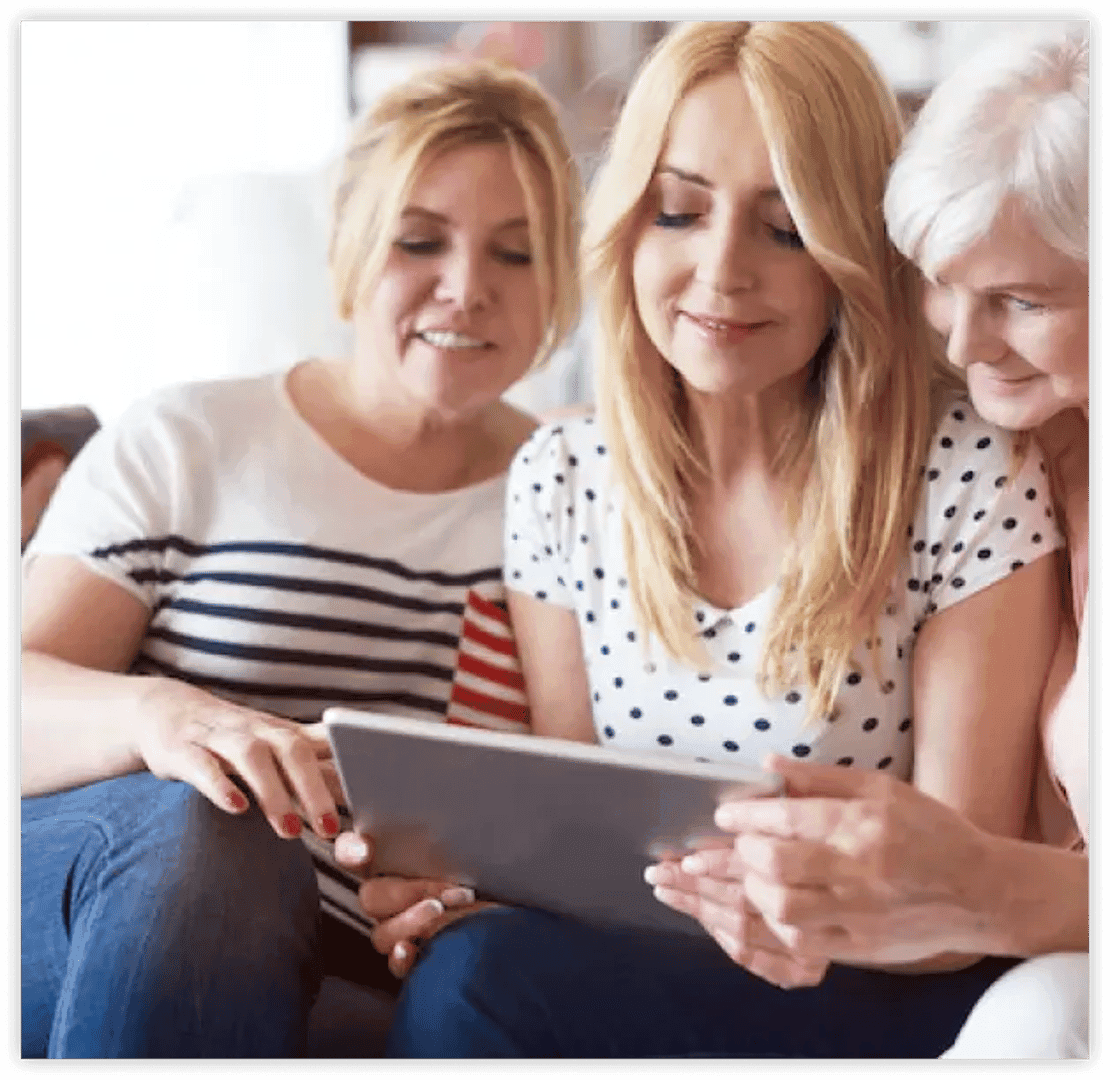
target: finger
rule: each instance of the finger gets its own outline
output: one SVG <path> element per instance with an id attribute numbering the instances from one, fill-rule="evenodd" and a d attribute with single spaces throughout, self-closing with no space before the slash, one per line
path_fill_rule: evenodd
<path id="1" fill-rule="evenodd" d="M 682 865 L 666 864 L 646 869 L 644 877 L 649 884 L 692 896 L 700 896 L 720 904 L 742 907 L 746 905 L 742 879 L 685 873 L 681 867 L 685 865 L 685 859 Z"/>
<path id="2" fill-rule="evenodd" d="M 271 825 L 278 834 L 286 838 L 299 837 L 303 823 L 281 776 L 270 745 L 250 730 L 221 728 L 208 730 L 206 748 L 223 760 L 248 786 Z"/>
<path id="3" fill-rule="evenodd" d="M 821 764 L 801 761 L 775 754 L 768 756 L 763 763 L 763 767 L 782 776 L 786 784 L 788 797 L 823 797 L 841 799 L 867 798 L 876 795 L 889 780 L 888 776 L 870 769 Z"/>
<path id="4" fill-rule="evenodd" d="M 445 882 L 428 879 L 412 879 L 389 876 L 376 876 L 370 878 L 361 885 L 358 893 L 361 906 L 369 917 L 379 920 L 390 919 L 406 911 L 425 899 L 439 896 L 449 885 Z"/>
<path id="5" fill-rule="evenodd" d="M 191 744 L 186 744 L 180 748 L 177 758 L 176 778 L 190 784 L 220 809 L 237 814 L 248 810 L 249 802 L 242 792 L 227 774 L 216 757 L 201 747 Z"/>
<path id="6" fill-rule="evenodd" d="M 373 932 L 371 938 L 374 947 L 382 954 L 390 955 L 398 942 L 421 940 L 433 935 L 445 913 L 445 907 L 438 897 L 430 897 L 422 900 L 399 914 L 380 922 Z"/>
<path id="7" fill-rule="evenodd" d="M 744 887 L 748 902 L 757 910 L 773 933 L 789 949 L 801 948 L 801 932 L 803 928 L 810 930 L 823 929 L 840 924 L 845 915 L 846 901 L 824 889 L 801 886 L 783 886 L 754 875 L 745 879 Z"/>
<path id="8" fill-rule="evenodd" d="M 387 965 L 390 971 L 396 978 L 401 979 L 406 976 L 416 958 L 418 949 L 413 942 L 401 940 L 394 944 L 388 955 Z"/>
<path id="9" fill-rule="evenodd" d="M 373 859 L 374 851 L 373 839 L 353 831 L 343 831 L 335 839 L 334 852 L 337 863 L 345 869 L 353 873 L 368 873 Z"/>
<path id="10" fill-rule="evenodd" d="M 322 721 L 297 721 L 244 707 L 241 711 L 248 716 L 250 723 L 255 724 L 261 723 L 268 727 L 281 729 L 288 732 L 300 734 L 309 741 L 313 748 L 316 757 L 321 760 L 332 758 L 331 746 L 326 731 L 326 727 Z"/>
<path id="11" fill-rule="evenodd" d="M 849 857 L 839 847 L 805 840 L 784 840 L 764 835 L 747 833 L 737 836 L 728 865 L 733 876 L 744 878 L 753 872 L 768 881 L 784 885 L 822 887 L 833 891 L 857 886 L 867 875 L 867 865 L 857 857 Z M 683 862 L 683 868 L 697 874 L 696 864 Z M 709 873 L 716 872 L 710 865 Z"/>
<path id="12" fill-rule="evenodd" d="M 835 798 L 794 798 L 784 797 L 772 799 L 747 799 L 721 804 L 715 814 L 715 823 L 723 829 L 736 833 L 759 833 L 790 840 L 797 839 L 820 843 L 832 834 L 850 808 L 858 812 L 859 803 Z"/>
<path id="13" fill-rule="evenodd" d="M 343 789 L 342 782 L 333 761 L 329 760 L 319 760 L 320 769 L 332 799 L 338 808 L 344 808 L 348 805 L 346 795 Z"/>
<path id="14" fill-rule="evenodd" d="M 336 803 L 332 796 L 312 744 L 303 731 L 274 727 L 264 730 L 264 738 L 270 744 L 289 789 L 294 795 L 317 834 L 326 839 L 335 835 L 339 829 Z"/>

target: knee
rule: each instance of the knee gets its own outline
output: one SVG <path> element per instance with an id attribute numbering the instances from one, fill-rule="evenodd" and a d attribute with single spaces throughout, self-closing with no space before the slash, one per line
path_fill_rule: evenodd
<path id="1" fill-rule="evenodd" d="M 992 985 L 974 1007 L 954 1045 L 944 1056 L 955 1058 L 992 1058 L 1059 1059 L 1087 1058 L 1089 1054 L 1089 957 L 1087 953 L 1058 953 L 1035 958 L 1012 968 Z"/>

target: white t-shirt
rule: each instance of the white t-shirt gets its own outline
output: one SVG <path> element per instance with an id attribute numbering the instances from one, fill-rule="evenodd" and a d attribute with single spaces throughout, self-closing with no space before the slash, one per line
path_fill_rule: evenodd
<path id="1" fill-rule="evenodd" d="M 420 718 L 520 731 L 528 729 L 521 671 L 505 608 L 501 564 L 505 474 L 458 491 L 430 495 L 392 490 L 370 480 L 334 452 L 293 408 L 282 374 L 168 388 L 134 405 L 114 424 L 96 433 L 64 474 L 25 556 L 25 563 L 44 553 L 71 555 L 148 606 L 151 618 L 132 672 L 173 676 L 237 703 L 296 720 L 313 722 L 330 705 L 347 705 Z M 324 899 L 366 930 L 354 893 L 357 883 L 332 863 L 330 846 L 305 832 L 317 860 Z"/>
<path id="2" fill-rule="evenodd" d="M 912 654 L 918 630 L 928 617 L 1062 545 L 1040 452 L 1032 445 L 1015 476 L 1012 435 L 988 425 L 962 400 L 945 411 L 932 440 L 905 558 L 870 649 L 863 641 L 852 654 L 853 671 L 839 691 L 831 717 L 805 725 L 807 690 L 796 685 L 768 700 L 755 680 L 765 633 L 778 593 L 774 585 L 737 609 L 721 610 L 703 601 L 693 607 L 713 665 L 701 673 L 670 657 L 655 638 L 645 640 L 632 612 L 622 540 L 619 491 L 610 474 L 610 461 L 602 431 L 591 416 L 541 427 L 519 451 L 510 470 L 506 523 L 505 574 L 508 587 L 575 611 L 581 633 L 598 741 L 603 745 L 678 754 L 704 760 L 758 764 L 769 751 L 819 762 L 885 769 L 906 779 L 912 766 Z"/>

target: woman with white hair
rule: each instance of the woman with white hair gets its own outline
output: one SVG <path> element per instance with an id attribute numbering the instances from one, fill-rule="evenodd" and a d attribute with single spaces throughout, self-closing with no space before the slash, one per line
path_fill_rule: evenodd
<path id="1" fill-rule="evenodd" d="M 718 823 L 738 834 L 734 856 L 744 869 L 748 899 L 774 921 L 777 937 L 801 956 L 871 964 L 954 949 L 1029 959 L 1000 977 L 976 1006 L 948 1056 L 983 1058 L 1074 1058 L 1088 1055 L 1089 622 L 1088 583 L 1088 242 L 1089 32 L 1087 24 L 1058 24 L 996 42 L 947 79 L 928 100 L 892 171 L 884 203 L 892 240 L 928 277 L 927 314 L 947 340 L 949 361 L 965 372 L 972 402 L 985 418 L 1014 431 L 1031 433 L 1044 453 L 1054 513 L 1068 541 L 1066 614 L 1041 705 L 1039 758 L 1027 826 L 1021 836 L 996 836 L 912 787 L 888 776 L 840 771 L 782 759 L 774 763 L 795 799 L 723 806 Z"/>
<path id="2" fill-rule="evenodd" d="M 665 755 L 757 764 L 772 750 L 866 783 L 894 782 L 1005 844 L 1022 835 L 1038 702 L 1058 634 L 1058 535 L 1039 449 L 982 420 L 952 386 L 921 308 L 921 278 L 889 242 L 880 206 L 902 133 L 894 97 L 861 47 L 831 23 L 687 23 L 663 41 L 634 81 L 588 206 L 584 247 L 600 320 L 598 415 L 543 426 L 518 453 L 509 476 L 505 578 L 536 732 Z M 647 868 L 658 900 L 699 920 L 706 935 L 613 932 L 535 911 L 496 909 L 473 914 L 433 936 L 407 978 L 390 1036 L 393 1053 L 424 1056 L 649 1056 L 930 1057 L 945 1051 L 983 990 L 1014 963 L 956 941 L 870 966 L 799 953 L 781 940 L 781 918 L 735 861 L 747 836 L 735 848 Z"/>

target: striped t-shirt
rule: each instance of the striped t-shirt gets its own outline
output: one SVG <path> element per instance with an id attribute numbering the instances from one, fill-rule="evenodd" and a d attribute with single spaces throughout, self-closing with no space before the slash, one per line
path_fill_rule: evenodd
<path id="1" fill-rule="evenodd" d="M 463 490 L 434 494 L 400 492 L 376 484 L 336 454 L 292 407 L 283 374 L 172 387 L 141 401 L 90 440 L 61 480 L 24 559 L 44 553 L 72 555 L 140 599 L 150 609 L 150 623 L 131 671 L 176 677 L 229 700 L 291 719 L 312 722 L 330 705 L 348 705 L 412 717 L 517 731 L 526 730 L 528 718 L 519 663 L 505 608 L 501 569 L 504 474 Z M 324 909 L 362 930 L 368 927 L 356 900 L 357 881 L 334 864 L 331 846 L 304 830 L 317 865 Z"/>

